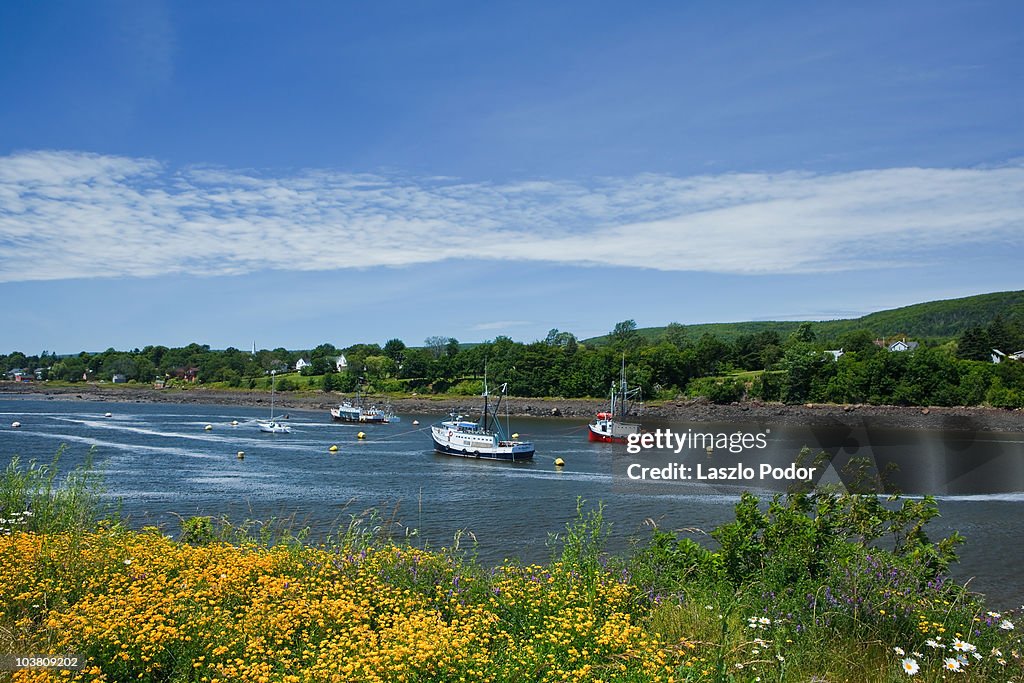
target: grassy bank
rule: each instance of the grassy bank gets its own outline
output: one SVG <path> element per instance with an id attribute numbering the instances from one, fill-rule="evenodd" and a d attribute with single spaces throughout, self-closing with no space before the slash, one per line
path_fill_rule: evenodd
<path id="1" fill-rule="evenodd" d="M 797 494 L 766 503 L 746 495 L 737 505 L 735 521 L 712 532 L 713 551 L 675 533 L 656 531 L 625 557 L 602 552 L 606 528 L 600 507 L 580 506 L 578 517 L 551 543 L 552 559 L 547 565 L 480 566 L 464 533 L 447 548 L 425 549 L 387 539 L 372 517 L 356 519 L 322 546 L 304 545 L 300 533 L 253 536 L 251 526 L 233 527 L 202 518 L 186 520 L 174 538 L 157 529 L 130 532 L 114 518 L 97 522 L 96 478 L 77 472 L 57 486 L 53 468 L 13 464 L 4 475 L 1 496 L 5 524 L 0 540 L 0 651 L 21 655 L 75 653 L 88 662 L 79 672 L 18 671 L 13 680 L 165 681 L 833 681 L 929 680 L 1021 681 L 1020 641 L 1014 612 L 997 612 L 944 578 L 959 538 L 931 541 L 924 530 L 937 511 L 932 501 L 887 501 L 864 495 Z"/>

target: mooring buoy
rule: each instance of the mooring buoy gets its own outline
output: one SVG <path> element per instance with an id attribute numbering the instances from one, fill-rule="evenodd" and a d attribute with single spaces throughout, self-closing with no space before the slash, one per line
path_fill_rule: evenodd
<path id="1" fill-rule="evenodd" d="M 363 432 L 361 431 L 357 433 L 357 439 L 358 439 L 362 440 L 366 438 L 366 434 Z"/>
<path id="2" fill-rule="evenodd" d="M 561 458 L 557 458 L 554 462 L 555 466 L 558 467 L 564 467 L 565 463 L 563 459 Z"/>
<path id="3" fill-rule="evenodd" d="M 337 452 L 339 449 L 337 445 L 331 445 L 328 450 L 331 452 Z"/>

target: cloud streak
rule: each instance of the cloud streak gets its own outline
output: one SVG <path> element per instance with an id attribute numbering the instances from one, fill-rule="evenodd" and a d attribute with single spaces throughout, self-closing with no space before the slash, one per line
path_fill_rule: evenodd
<path id="1" fill-rule="evenodd" d="M 501 184 L 460 182 L 456 179 L 343 173 L 315 169 L 280 176 L 218 168 L 171 168 L 155 160 L 70 152 L 28 152 L 0 157 L 0 282 L 101 277 L 142 277 L 171 274 L 241 274 L 264 270 L 327 270 L 380 266 L 399 266 L 448 260 L 539 262 L 741 274 L 774 274 L 828 272 L 949 260 L 963 247 L 997 250 L 1024 247 L 1024 168 L 1019 165 L 968 169 L 900 168 L 825 174 L 799 172 L 719 174 L 684 178 L 656 175 L 596 179 L 587 182 L 533 181 Z"/>

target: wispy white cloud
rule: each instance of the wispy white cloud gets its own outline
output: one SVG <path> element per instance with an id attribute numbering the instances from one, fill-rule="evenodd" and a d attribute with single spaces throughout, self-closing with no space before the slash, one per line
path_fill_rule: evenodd
<path id="1" fill-rule="evenodd" d="M 450 259 L 599 264 L 664 270 L 762 274 L 824 272 L 949 260 L 963 247 L 998 250 L 1024 247 L 1024 167 L 1018 164 L 972 169 L 897 168 L 829 174 L 799 172 L 718 174 L 684 178 L 656 175 L 596 179 L 588 183 L 540 180 L 502 184 L 460 182 L 456 179 L 337 173 L 319 169 L 279 176 L 220 168 L 171 168 L 155 160 L 69 152 L 27 152 L 0 158 L 0 282 L 98 277 L 143 277 L 169 273 L 240 274 L 266 269 L 323 270 L 377 266 L 399 266 Z"/>

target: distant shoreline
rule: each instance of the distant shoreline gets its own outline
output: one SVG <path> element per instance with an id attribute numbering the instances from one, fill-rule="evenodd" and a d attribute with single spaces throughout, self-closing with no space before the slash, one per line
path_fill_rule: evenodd
<path id="1" fill-rule="evenodd" d="M 862 425 L 867 418 L 876 426 L 906 429 L 933 429 L 974 430 L 998 432 L 1024 432 L 1024 411 L 981 407 L 923 407 L 819 404 L 790 405 L 752 401 L 719 406 L 702 399 L 682 399 L 647 404 L 639 421 L 685 421 L 703 423 L 754 422 L 805 426 Z M 107 402 L 201 404 L 252 406 L 269 405 L 270 395 L 264 391 L 227 391 L 202 388 L 174 389 L 156 389 L 148 387 L 87 384 L 76 386 L 50 387 L 40 383 L 22 384 L 4 381 L 0 386 L 0 397 L 38 397 L 51 400 L 78 400 Z M 596 412 L 607 409 L 607 401 L 590 399 L 538 398 L 512 398 L 507 400 L 510 414 L 521 416 L 577 418 L 590 421 Z M 480 409 L 478 397 L 434 397 L 430 395 L 390 399 L 395 412 L 443 415 L 455 410 L 472 414 Z M 348 397 L 339 393 L 278 392 L 274 401 L 280 409 L 326 410 Z"/>

